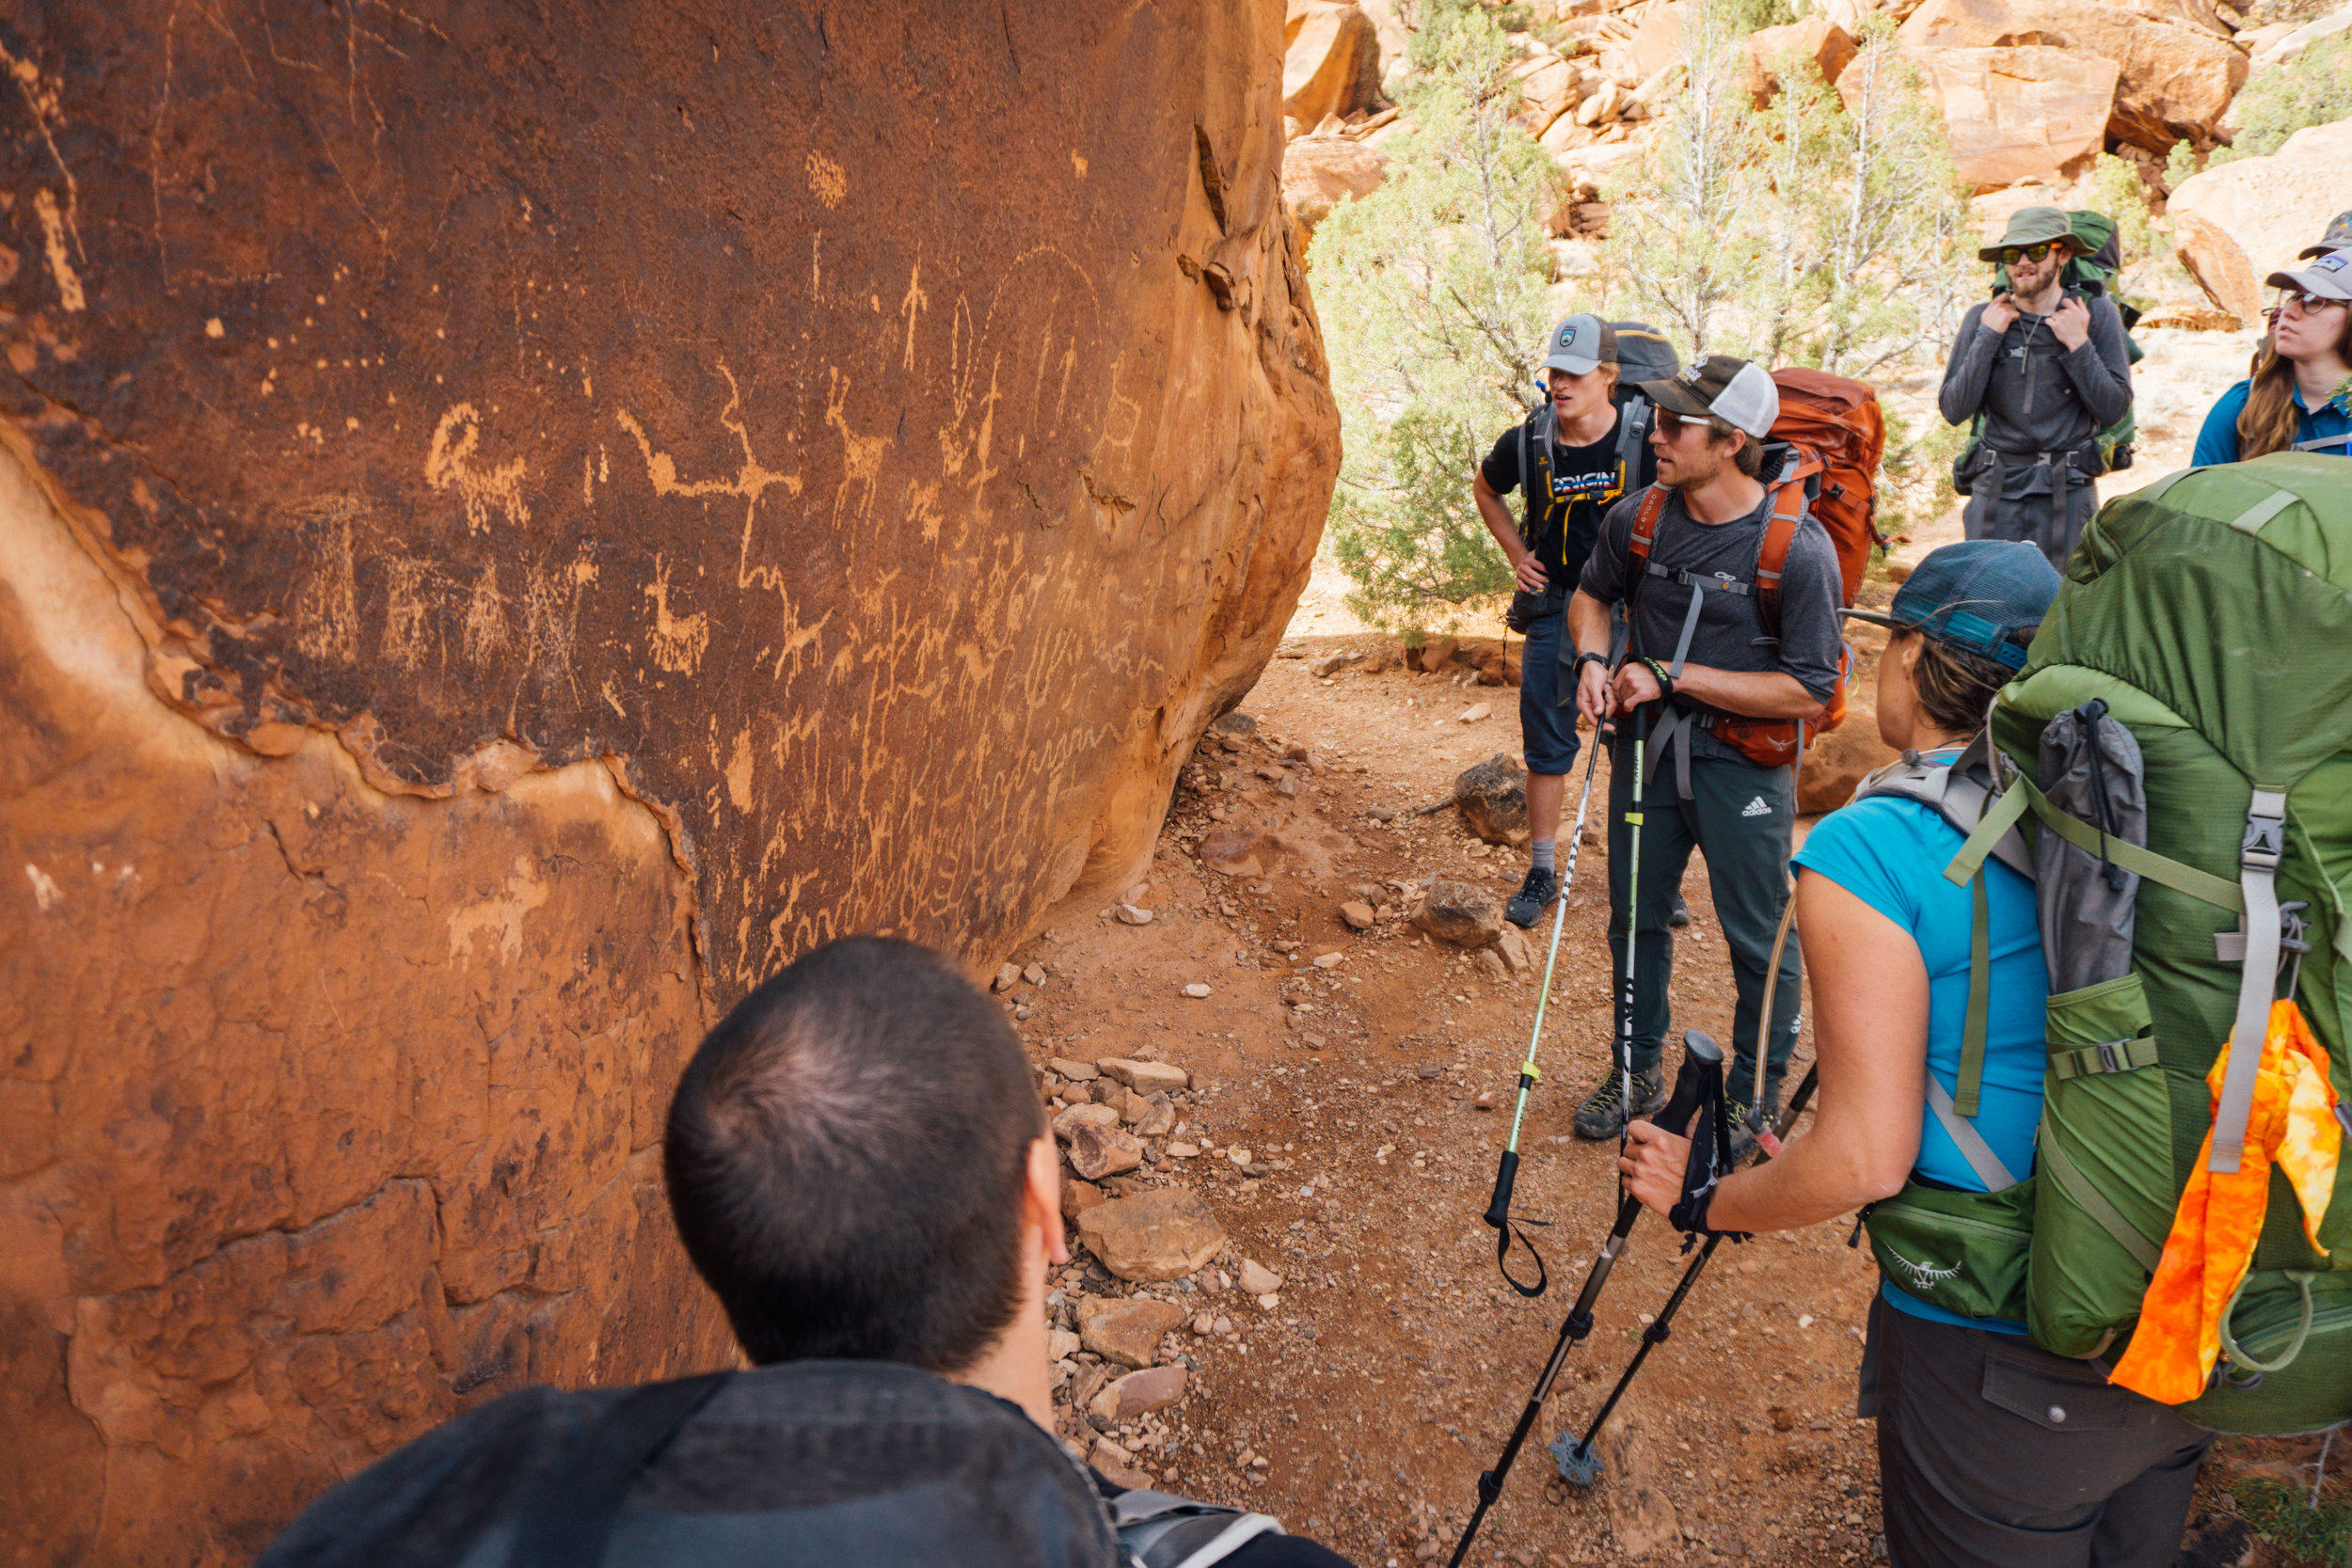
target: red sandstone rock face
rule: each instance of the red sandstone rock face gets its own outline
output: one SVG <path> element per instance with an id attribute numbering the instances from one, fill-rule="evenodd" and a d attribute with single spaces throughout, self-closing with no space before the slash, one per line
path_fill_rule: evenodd
<path id="1" fill-rule="evenodd" d="M 620 1382 L 716 1363 L 725 1326 L 678 1255 L 659 1193 L 658 1131 L 676 1069 L 718 1007 L 829 935 L 888 928 L 991 961 L 1055 905 L 1131 881 L 1191 741 L 1255 680 L 1305 579 L 1338 456 L 1319 339 L 1279 197 L 1282 7 L 1267 1 L 1112 13 L 1023 0 L 980 10 L 885 5 L 700 15 L 643 4 L 232 13 L 33 3 L 0 24 L 13 83 L 0 137 L 0 1499 L 18 1562 L 241 1561 L 320 1487 L 459 1407 L 532 1380 Z"/>

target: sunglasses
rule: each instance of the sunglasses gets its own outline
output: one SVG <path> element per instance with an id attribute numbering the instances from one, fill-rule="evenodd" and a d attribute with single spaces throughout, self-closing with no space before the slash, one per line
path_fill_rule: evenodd
<path id="1" fill-rule="evenodd" d="M 2282 289 L 2278 297 L 2278 302 L 2270 315 L 2287 312 L 2291 308 L 2296 315 L 2313 314 L 2328 307 L 2346 305 L 2346 301 L 2324 296 L 2297 289 Z"/>
<path id="2" fill-rule="evenodd" d="M 1708 420 L 1686 417 L 1661 409 L 1656 415 L 1655 421 L 1657 431 L 1670 441 L 1677 439 L 1686 429 L 1710 430 L 1714 427 Z"/>
<path id="3" fill-rule="evenodd" d="M 2026 246 L 2004 246 L 1999 253 L 2003 263 L 2012 265 L 2023 260 L 2038 263 L 2047 259 L 2055 248 L 2058 247 L 2059 242 L 2045 242 Z"/>

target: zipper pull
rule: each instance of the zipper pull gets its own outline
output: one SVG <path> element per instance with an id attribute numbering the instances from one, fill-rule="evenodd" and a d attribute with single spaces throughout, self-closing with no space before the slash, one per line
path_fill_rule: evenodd
<path id="1" fill-rule="evenodd" d="M 1875 1204 L 1863 1206 L 1856 1215 L 1852 1230 L 1846 1243 L 1850 1250 L 1857 1248 L 1863 1235 L 1867 1215 L 1874 1210 Z"/>

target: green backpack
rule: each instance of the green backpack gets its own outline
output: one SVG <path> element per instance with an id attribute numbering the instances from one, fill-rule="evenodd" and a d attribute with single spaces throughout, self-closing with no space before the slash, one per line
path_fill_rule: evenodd
<path id="1" fill-rule="evenodd" d="M 1999 696 L 1984 740 L 1954 766 L 1946 814 L 1970 834 L 1946 877 L 1979 887 L 1983 860 L 2031 852 L 2052 987 L 2047 1011 L 2048 1069 L 2034 1172 L 1982 1195 L 1911 1187 L 1867 1213 L 1874 1253 L 1890 1276 L 1925 1298 L 1969 1316 L 2023 1319 L 2044 1349 L 2113 1362 L 2124 1347 L 2209 1126 L 2217 1166 L 2242 1141 L 2255 1051 L 2235 1053 L 2217 1117 L 2204 1079 L 2226 1038 L 2262 1039 L 2273 995 L 2293 994 L 2328 1058 L 2338 1097 L 2352 1106 L 2345 1015 L 2352 999 L 2352 473 L 2332 457 L 2289 453 L 2178 474 L 2105 506 L 2088 529 L 2019 677 Z M 2316 1430 L 2352 1415 L 2352 1138 L 2348 1135 L 2317 1255 L 2305 1240 L 2293 1191 L 2278 1173 L 2249 1272 L 2222 1325 L 2222 1355 L 2206 1391 L 2179 1411 L 2213 1430 L 2276 1433 Z M 1932 1108 L 1949 1130 L 1971 1115 L 1983 1048 L 1982 1015 L 1972 1006 L 1959 1093 Z M 1863 793 L 1947 788 L 1941 779 L 1865 784 Z"/>

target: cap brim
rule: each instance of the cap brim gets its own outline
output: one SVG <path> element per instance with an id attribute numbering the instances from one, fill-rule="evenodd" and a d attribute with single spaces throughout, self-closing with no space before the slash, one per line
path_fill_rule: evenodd
<path id="1" fill-rule="evenodd" d="M 2271 274 L 2265 279 L 2265 287 L 2298 289 L 2329 300 L 2342 302 L 2352 301 L 2352 279 L 2343 276 L 2327 276 L 2312 272 L 2278 271 Z"/>
<path id="2" fill-rule="evenodd" d="M 1906 629 L 1908 624 L 1896 621 L 1889 613 L 1844 607 L 1839 612 L 1843 617 L 1861 620 L 1891 629 Z"/>
<path id="3" fill-rule="evenodd" d="M 1597 358 L 1581 358 L 1571 356 L 1555 356 L 1545 359 L 1542 368 L 1546 370 L 1560 369 L 1577 375 L 1589 373 L 1599 367 L 1602 361 Z"/>
<path id="4" fill-rule="evenodd" d="M 1638 389 L 1660 408 L 1689 418 L 1707 419 L 1714 417 L 1712 410 L 1689 385 L 1677 379 L 1638 383 Z"/>

